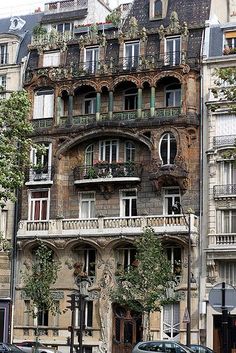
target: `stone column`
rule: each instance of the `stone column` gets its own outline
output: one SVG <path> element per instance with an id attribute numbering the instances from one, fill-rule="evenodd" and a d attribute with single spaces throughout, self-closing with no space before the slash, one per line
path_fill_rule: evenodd
<path id="1" fill-rule="evenodd" d="M 109 119 L 112 119 L 113 115 L 113 91 L 109 91 L 109 96 L 108 109 L 108 113 Z"/>
<path id="2" fill-rule="evenodd" d="M 57 98 L 57 107 L 56 120 L 56 124 L 57 126 L 60 125 L 60 119 L 62 115 L 62 98 L 63 97 L 59 96 Z"/>
<path id="3" fill-rule="evenodd" d="M 99 121 L 100 117 L 100 113 L 101 101 L 101 94 L 102 93 L 98 92 L 96 94 L 96 121 Z"/>
<path id="4" fill-rule="evenodd" d="M 150 96 L 150 116 L 153 117 L 155 113 L 155 87 L 151 87 Z"/>
<path id="5" fill-rule="evenodd" d="M 137 112 L 137 117 L 140 118 L 142 117 L 142 88 L 138 88 L 138 96 L 137 109 L 138 107 Z"/>
<path id="6" fill-rule="evenodd" d="M 67 126 L 72 126 L 73 124 L 73 96 L 71 93 L 68 98 L 68 113 Z"/>

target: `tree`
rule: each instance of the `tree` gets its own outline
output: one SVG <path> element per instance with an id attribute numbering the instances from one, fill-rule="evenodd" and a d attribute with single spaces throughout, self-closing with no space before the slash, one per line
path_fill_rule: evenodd
<path id="1" fill-rule="evenodd" d="M 172 281 L 173 284 L 173 275 L 170 262 L 167 257 L 165 250 L 162 245 L 160 240 L 154 232 L 152 228 L 146 228 L 142 236 L 135 242 L 137 250 L 135 260 L 131 267 L 122 273 L 119 273 L 117 277 L 117 286 L 110 293 L 112 301 L 127 307 L 131 310 L 141 312 L 143 316 L 144 340 L 149 339 L 150 333 L 150 312 L 159 310 L 162 305 L 170 301 L 168 297 L 167 289 Z"/>
<path id="2" fill-rule="evenodd" d="M 236 68 L 234 67 L 229 67 L 227 68 L 219 68 L 215 70 L 215 74 L 216 78 L 215 83 L 217 88 L 212 88 L 212 92 L 215 98 L 219 98 L 220 101 L 224 101 L 224 102 L 228 101 L 229 105 L 229 110 L 233 111 L 234 113 L 236 110 L 236 84 L 235 86 L 236 78 Z M 212 105 L 211 109 L 216 110 L 219 106 L 217 105 Z"/>
<path id="3" fill-rule="evenodd" d="M 60 268 L 60 264 L 53 259 L 53 253 L 44 243 L 40 243 L 34 254 L 34 260 L 31 266 L 27 268 L 23 274 L 22 272 L 22 277 L 24 285 L 23 291 L 26 297 L 30 299 L 31 303 L 29 311 L 33 318 L 37 318 L 36 337 L 36 343 L 38 340 L 38 319 L 42 312 L 47 310 L 53 315 L 59 312 L 59 308 L 51 290 L 51 286 L 56 282 L 58 274 Z"/>
<path id="4" fill-rule="evenodd" d="M 9 99 L 0 100 L 0 206 L 4 206 L 7 199 L 15 201 L 15 190 L 22 185 L 24 178 L 24 169 L 29 162 L 29 150 L 32 143 L 29 136 L 33 129 L 31 124 L 27 120 L 30 107 L 30 103 L 26 92 L 22 91 L 18 92 L 13 92 Z"/>

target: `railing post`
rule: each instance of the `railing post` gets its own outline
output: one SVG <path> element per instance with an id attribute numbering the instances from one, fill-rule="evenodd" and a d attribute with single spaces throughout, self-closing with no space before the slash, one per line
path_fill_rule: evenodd
<path id="1" fill-rule="evenodd" d="M 109 96 L 108 109 L 108 113 L 109 119 L 112 119 L 113 115 L 113 91 L 109 91 Z"/>
<path id="2" fill-rule="evenodd" d="M 138 107 L 137 112 L 137 117 L 140 118 L 142 117 L 142 88 L 138 88 L 138 96 L 137 109 Z"/>
<path id="3" fill-rule="evenodd" d="M 100 230 L 101 228 L 101 231 L 104 227 L 104 217 L 103 216 L 99 216 L 98 219 L 98 229 Z"/>

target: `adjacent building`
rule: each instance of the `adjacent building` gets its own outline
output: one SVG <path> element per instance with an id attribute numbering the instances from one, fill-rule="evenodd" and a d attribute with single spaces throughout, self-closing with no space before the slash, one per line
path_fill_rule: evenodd
<path id="1" fill-rule="evenodd" d="M 200 328 L 201 342 L 213 348 L 217 353 L 222 351 L 222 339 L 221 312 L 214 310 L 209 303 L 209 293 L 212 287 L 218 283 L 224 282 L 231 285 L 236 286 L 235 268 L 236 264 L 236 244 L 235 240 L 236 226 L 236 187 L 235 141 L 236 135 L 236 115 L 231 109 L 231 102 L 227 100 L 221 92 L 222 88 L 228 88 L 223 81 L 221 87 L 215 84 L 219 79 L 216 72 L 216 68 L 226 68 L 235 67 L 236 19 L 236 8 L 235 1 L 221 2 L 220 13 L 216 6 L 212 12 L 205 37 L 203 49 L 203 60 L 202 75 L 203 79 L 202 94 L 203 103 L 202 108 L 203 115 L 202 122 L 202 199 L 203 209 L 202 216 L 201 239 L 202 268 L 201 279 L 200 314 Z M 229 324 L 229 346 L 231 350 L 235 347 L 235 331 L 236 313 L 235 308 L 231 313 Z"/>
<path id="2" fill-rule="evenodd" d="M 24 16 L 14 16 L 7 18 L 0 19 L 0 99 L 8 98 L 11 92 L 22 89 L 22 83 L 25 67 L 27 60 L 28 50 L 27 46 L 31 39 L 32 29 L 41 17 L 41 13 Z M 0 342 L 7 342 L 10 338 L 12 314 L 13 294 L 13 284 L 12 280 L 14 277 L 13 270 L 13 266 L 15 259 L 13 250 L 5 251 L 1 247 L 0 252 Z M 1 243 L 8 241 L 10 246 L 14 248 L 14 242 L 16 231 L 14 223 L 15 215 L 15 206 L 13 202 L 7 200 L 6 204 L 2 204 L 0 210 L 0 230 L 3 240 Z"/>

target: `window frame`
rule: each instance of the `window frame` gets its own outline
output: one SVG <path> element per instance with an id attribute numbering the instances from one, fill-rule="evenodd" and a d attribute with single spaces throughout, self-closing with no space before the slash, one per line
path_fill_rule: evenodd
<path id="1" fill-rule="evenodd" d="M 181 36 L 167 36 L 169 37 L 165 37 L 164 46 L 164 51 L 165 55 L 164 62 L 165 65 L 175 66 L 180 65 L 181 61 L 181 47 L 182 45 Z M 167 48 L 168 46 L 168 42 L 173 42 L 173 50 L 171 51 L 170 52 Z M 179 42 L 179 51 L 176 50 L 176 45 L 177 39 Z M 173 53 L 173 57 L 171 58 L 169 58 L 169 53 Z M 179 53 L 179 55 L 176 55 L 176 53 Z"/>
<path id="2" fill-rule="evenodd" d="M 79 192 L 79 218 L 82 219 L 93 219 L 95 218 L 96 206 L 96 192 L 94 191 L 85 191 L 83 192 Z M 89 206 L 87 207 L 88 213 L 88 217 L 83 217 L 82 214 L 85 211 L 82 211 L 83 203 L 85 203 Z M 93 197 L 88 197 L 84 198 L 82 197 L 86 194 L 93 194 Z M 91 216 L 94 212 L 94 217 L 91 217 Z M 93 210 L 92 208 L 93 206 Z"/>
<path id="3" fill-rule="evenodd" d="M 165 88 L 165 99 L 164 106 L 167 107 L 181 107 L 181 93 L 182 95 L 181 88 L 181 84 L 179 83 L 174 83 L 167 85 Z M 173 96 L 173 105 L 171 105 L 167 104 L 167 94 L 169 94 L 170 92 Z M 180 87 L 178 88 L 168 88 L 175 85 Z M 177 100 L 178 96 L 177 96 L 179 93 L 179 101 Z"/>
<path id="4" fill-rule="evenodd" d="M 125 141 L 124 146 L 124 158 L 125 162 L 133 162 L 135 161 L 136 147 L 134 142 L 132 141 Z M 127 155 L 130 155 L 131 157 L 132 158 L 127 158 Z M 130 144 L 130 147 L 128 147 L 128 144 Z"/>
<path id="5" fill-rule="evenodd" d="M 163 187 L 163 215 L 167 216 L 174 215 L 181 215 L 181 210 L 179 210 L 179 213 L 177 213 L 172 210 L 172 213 L 168 213 L 168 200 L 171 199 L 172 201 L 172 206 L 177 202 L 179 202 L 181 205 L 181 195 L 180 190 L 178 186 L 174 187 Z M 166 192 L 173 190 L 177 190 L 178 188 L 178 193 L 169 194 Z M 178 198 L 180 200 L 175 200 Z"/>
<path id="6" fill-rule="evenodd" d="M 108 162 L 110 164 L 114 162 L 117 162 L 119 157 L 119 140 L 117 139 L 110 139 L 108 140 L 100 140 L 99 143 L 99 160 Z M 115 160 L 112 159 L 113 151 L 112 152 L 113 142 L 115 147 L 116 144 L 116 156 Z M 110 158 L 106 159 L 106 148 L 108 145 L 109 143 L 109 157 Z M 107 142 L 107 146 L 106 144 Z"/>
<path id="7" fill-rule="evenodd" d="M 93 114 L 93 116 L 96 112 L 96 92 L 92 92 L 88 93 L 84 96 L 83 107 L 84 114 L 87 115 Z M 86 102 L 90 102 L 92 103 L 91 106 L 92 107 L 91 112 L 86 112 Z M 90 95 L 94 95 L 94 97 L 86 97 Z"/>
<path id="8" fill-rule="evenodd" d="M 55 97 L 54 90 L 52 89 L 42 89 L 35 91 L 34 95 L 33 114 L 33 120 L 36 119 L 51 119 L 53 118 L 55 109 L 54 108 L 54 101 Z M 46 96 L 51 98 L 48 98 L 50 102 L 50 109 L 48 109 L 48 104 Z M 43 98 L 38 98 L 41 97 Z"/>
<path id="9" fill-rule="evenodd" d="M 34 189 L 28 190 L 28 220 L 32 222 L 38 222 L 47 221 L 49 220 L 50 204 L 50 189 L 48 188 L 41 188 L 39 189 Z M 40 202 L 40 216 L 38 220 L 36 219 L 35 218 L 35 202 L 39 200 Z M 32 194 L 34 193 L 38 193 L 39 192 L 47 192 L 47 197 L 39 198 L 32 198 Z M 46 218 L 44 219 L 41 218 L 42 213 L 42 209 L 43 205 L 42 206 L 42 201 L 47 201 L 46 206 Z"/>
<path id="10" fill-rule="evenodd" d="M 219 184 L 222 185 L 227 185 L 236 184 L 236 166 L 234 161 L 221 161 L 219 164 Z"/>
<path id="11" fill-rule="evenodd" d="M 123 65 L 124 69 L 130 69 L 138 67 L 139 63 L 140 51 L 140 41 L 136 40 L 134 41 L 128 41 L 124 43 L 124 60 Z M 130 45 L 131 49 L 131 56 L 129 55 L 127 55 L 127 50 Z M 135 53 L 135 46 L 138 45 L 138 55 L 134 55 Z M 129 62 L 129 59 L 131 59 L 131 62 Z"/>
<path id="12" fill-rule="evenodd" d="M 124 91 L 123 103 L 123 107 L 124 111 L 134 111 L 138 109 L 138 92 L 137 88 L 129 88 Z M 135 108 L 131 109 L 132 108 L 126 109 L 126 101 L 128 104 L 128 100 L 127 99 L 131 98 L 129 97 L 133 97 L 134 101 L 134 107 Z M 132 92 L 130 93 L 128 92 L 132 90 L 136 90 L 136 92 Z M 130 103 L 129 104 L 130 106 Z"/>
<path id="13" fill-rule="evenodd" d="M 216 224 L 217 234 L 236 234 L 236 225 L 235 228 L 235 232 L 232 231 L 234 226 L 233 223 L 235 217 L 235 222 L 236 220 L 236 208 L 232 208 L 230 209 L 217 209 L 216 212 Z M 224 229 L 228 227 L 228 231 Z M 228 216 L 226 216 L 226 214 L 228 211 Z M 234 212 L 234 216 L 233 214 Z"/>
<path id="14" fill-rule="evenodd" d="M 59 67 L 60 65 L 60 58 L 61 54 L 60 51 L 51 51 L 49 52 L 44 52 L 43 55 L 43 67 Z"/>
<path id="15" fill-rule="evenodd" d="M 8 43 L 0 43 L 0 65 L 4 65 L 8 64 Z"/>
<path id="16" fill-rule="evenodd" d="M 94 73 L 97 71 L 99 59 L 100 53 L 99 46 L 92 46 L 90 47 L 86 47 L 84 51 L 84 61 L 85 65 L 84 67 L 85 71 L 90 73 Z M 87 55 L 90 50 L 92 53 L 92 59 L 91 61 L 87 61 Z M 91 63 L 91 67 L 87 64 L 90 63 Z"/>
<path id="17" fill-rule="evenodd" d="M 131 189 L 122 189 L 119 191 L 120 201 L 120 217 L 124 218 L 125 217 L 129 218 L 132 217 L 136 217 L 137 215 L 137 189 L 133 188 Z M 125 200 L 129 200 L 129 215 L 126 216 L 125 214 L 126 210 L 126 207 Z M 135 204 L 136 211 L 136 215 L 132 215 L 133 206 L 132 204 L 132 200 L 136 200 L 136 206 Z M 135 192 L 135 195 L 133 196 L 124 196 L 125 191 L 126 192 Z"/>
<path id="18" fill-rule="evenodd" d="M 161 329 L 162 334 L 162 339 L 166 339 L 168 337 L 169 340 L 177 339 L 180 334 L 181 319 L 180 316 L 180 304 L 178 301 L 177 303 L 173 303 L 164 305 L 162 309 L 162 316 L 161 314 L 162 320 L 162 326 L 161 324 L 162 330 Z M 169 309 L 168 308 L 169 306 L 170 316 L 170 322 L 167 322 L 167 320 L 165 320 L 165 310 Z M 175 307 L 177 307 L 178 305 L 177 312 L 178 312 L 177 319 L 179 320 L 174 320 L 174 315 Z M 170 329 L 170 336 L 166 333 L 169 325 Z M 174 328 L 176 327 L 179 329 L 175 331 L 178 333 L 176 335 L 172 335 L 174 334 Z M 167 329 L 165 329 L 165 324 L 167 327 Z M 168 339 L 167 342 L 168 344 Z"/>
<path id="19" fill-rule="evenodd" d="M 161 137 L 159 144 L 159 153 L 160 159 L 162 163 L 162 165 L 172 165 L 174 164 L 178 149 L 177 141 L 175 135 L 174 136 L 173 132 L 165 132 Z M 161 151 L 162 141 L 163 143 L 164 138 L 166 135 L 168 136 L 167 141 L 167 149 L 166 153 L 167 157 L 166 156 L 167 162 L 168 163 L 164 163 Z M 171 158 L 171 150 L 173 147 L 173 146 L 171 147 L 171 140 L 175 141 L 176 151 L 175 156 L 173 157 Z M 172 137 L 171 139 L 171 135 L 175 138 L 173 139 Z M 173 161 L 172 159 L 173 158 Z"/>

